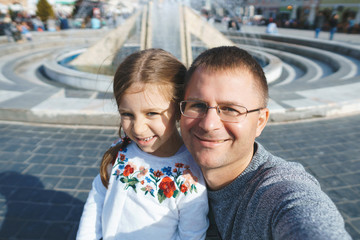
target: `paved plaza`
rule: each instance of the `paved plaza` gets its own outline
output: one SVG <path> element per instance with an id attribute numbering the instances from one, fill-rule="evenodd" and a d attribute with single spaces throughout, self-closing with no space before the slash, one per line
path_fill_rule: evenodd
<path id="1" fill-rule="evenodd" d="M 113 110 L 114 102 L 110 101 L 109 92 L 84 91 L 57 85 L 40 75 L 37 69 L 46 61 L 44 56 L 51 55 L 77 41 L 83 44 L 84 36 L 97 37 L 89 30 L 81 31 L 71 30 L 64 33 L 43 33 L 50 39 L 60 39 L 65 45 L 49 42 L 45 49 L 37 49 L 30 44 L 16 45 L 0 45 L 0 54 L 14 46 L 21 46 L 25 49 L 12 54 L 5 54 L 0 57 L 0 119 L 10 121 L 0 121 L 0 240 L 24 239 L 45 240 L 59 239 L 63 240 L 75 238 L 80 216 L 94 177 L 98 174 L 102 154 L 117 137 L 117 117 Z M 346 228 L 354 239 L 360 239 L 360 114 L 347 115 L 331 114 L 338 117 L 326 118 L 318 118 L 288 123 L 269 123 L 258 140 L 271 152 L 288 160 L 302 163 L 307 170 L 318 179 L 323 189 L 335 203 L 346 221 Z M 313 105 L 316 101 L 328 106 L 329 111 L 338 97 L 348 113 L 359 110 L 351 107 L 358 106 L 360 85 L 358 79 L 360 71 L 358 59 L 357 74 L 352 80 L 351 84 L 335 85 L 300 92 L 295 86 L 291 94 L 282 92 L 277 96 L 278 103 L 282 103 L 282 108 L 291 109 L 301 118 L 299 110 L 314 107 L 313 116 L 323 116 L 318 107 Z M 356 49 L 360 48 L 360 36 L 336 33 L 334 43 L 350 45 Z M 280 35 L 313 39 L 314 30 L 279 29 Z M 242 31 L 250 33 L 265 33 L 265 27 L 251 26 L 242 26 Z M 208 233 L 207 240 L 219 240 L 213 226 Z M 282 100 L 293 100 L 299 97 L 302 92 L 301 99 L 296 101 L 302 108 Z M 321 32 L 319 41 L 327 41 L 329 32 Z M 32 118 L 40 122 L 46 118 L 54 124 L 33 123 Z M 38 39 L 34 33 L 34 45 L 46 45 Z M 104 123 L 104 113 L 109 113 L 108 117 Z M 218 25 L 217 29 L 224 30 L 224 25 Z M 107 99 L 112 104 L 108 107 L 105 103 Z M 101 123 L 107 127 L 95 126 Z M 27 122 L 15 122 L 14 119 Z M 69 125 L 59 125 L 67 122 Z"/>
<path id="2" fill-rule="evenodd" d="M 98 172 L 98 168 L 102 154 L 116 137 L 117 128 L 110 128 L 25 124 L 0 121 L 0 239 L 74 239 L 84 203 L 94 177 Z M 346 222 L 346 227 L 354 239 L 360 239 L 360 150 L 359 146 L 360 138 L 360 115 L 355 115 L 338 118 L 307 121 L 283 124 L 269 124 L 258 140 L 270 151 L 288 160 L 302 163 L 308 171 L 318 179 L 323 189 L 334 201 L 342 214 Z M 210 231 L 208 239 L 217 239 L 214 231 Z"/>

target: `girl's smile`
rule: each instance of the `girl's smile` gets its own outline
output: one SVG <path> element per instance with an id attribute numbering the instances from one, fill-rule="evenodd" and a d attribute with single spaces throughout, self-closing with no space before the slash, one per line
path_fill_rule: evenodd
<path id="1" fill-rule="evenodd" d="M 138 145 L 146 145 L 154 143 L 152 142 L 156 140 L 156 136 L 151 136 L 153 137 L 141 138 L 136 138 L 135 141 L 136 141 Z"/>
<path id="2" fill-rule="evenodd" d="M 163 88 L 153 84 L 148 84 L 146 85 L 138 83 L 130 87 L 121 98 L 119 106 L 119 110 L 121 117 L 121 124 L 126 135 L 134 141 L 143 151 L 159 157 L 165 157 L 174 155 L 182 144 L 182 140 L 176 128 L 176 113 L 177 109 L 175 104 L 162 92 Z"/>

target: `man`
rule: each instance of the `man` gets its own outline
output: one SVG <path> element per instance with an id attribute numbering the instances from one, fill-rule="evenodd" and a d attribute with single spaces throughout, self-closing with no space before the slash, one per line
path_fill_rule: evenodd
<path id="1" fill-rule="evenodd" d="M 324 239 L 351 239 L 344 227 L 344 222 L 335 205 L 325 193 L 321 191 L 319 184 L 315 178 L 308 174 L 300 164 L 286 161 L 272 155 L 265 150 L 263 146 L 255 141 L 265 127 L 269 117 L 269 111 L 267 107 L 268 95 L 268 87 L 262 68 L 247 52 L 236 47 L 218 47 L 203 52 L 194 62 L 190 68 L 186 77 L 184 101 L 180 105 L 182 115 L 180 122 L 182 137 L 187 147 L 202 170 L 208 186 L 209 203 L 212 208 L 216 224 L 222 239 Z"/>
<path id="2" fill-rule="evenodd" d="M 315 38 L 318 38 L 319 36 L 319 34 L 323 26 L 323 25 L 325 18 L 325 17 L 322 11 L 319 11 L 315 19 L 315 25 L 314 23 L 315 29 Z"/>
<path id="3" fill-rule="evenodd" d="M 338 14 L 334 14 L 330 19 L 329 21 L 330 31 L 329 40 L 333 40 L 335 32 L 337 31 L 338 20 L 339 16 Z"/>

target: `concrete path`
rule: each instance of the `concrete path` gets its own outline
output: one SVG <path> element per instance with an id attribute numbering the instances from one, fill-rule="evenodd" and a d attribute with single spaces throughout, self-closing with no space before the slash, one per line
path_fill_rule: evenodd
<path id="1" fill-rule="evenodd" d="M 291 36 L 303 38 L 309 38 L 314 39 L 315 31 L 313 30 L 302 29 L 282 28 L 278 28 L 279 34 L 277 35 L 282 36 L 282 35 L 287 36 Z M 333 42 L 342 42 L 351 44 L 356 45 L 360 45 L 360 35 L 358 34 L 345 34 L 347 33 L 336 32 L 334 36 Z M 241 25 L 241 27 L 240 32 L 253 33 L 265 33 L 266 29 L 266 26 L 257 26 L 245 25 Z M 321 31 L 318 40 L 329 40 L 329 32 L 327 31 Z M 214 26 L 221 31 L 227 31 L 227 24 L 223 23 L 215 23 Z"/>

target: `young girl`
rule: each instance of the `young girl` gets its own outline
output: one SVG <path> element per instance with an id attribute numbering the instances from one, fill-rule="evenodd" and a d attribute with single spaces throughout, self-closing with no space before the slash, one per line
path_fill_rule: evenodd
<path id="1" fill-rule="evenodd" d="M 184 65 L 166 51 L 159 49 L 149 49 L 129 55 L 119 66 L 114 77 L 113 88 L 121 119 L 119 133 L 120 137 L 122 128 L 126 136 L 112 145 L 104 155 L 100 168 L 100 174 L 94 179 L 92 189 L 85 204 L 78 231 L 77 239 L 149 239 L 204 239 L 209 224 L 207 219 L 208 207 L 206 188 L 201 172 L 184 145 L 177 129 L 176 122 L 180 117 L 178 104 L 182 96 L 184 76 L 186 72 Z"/>

